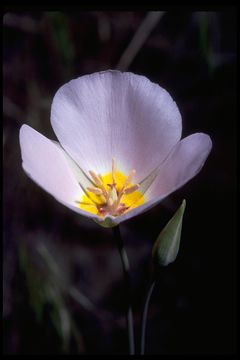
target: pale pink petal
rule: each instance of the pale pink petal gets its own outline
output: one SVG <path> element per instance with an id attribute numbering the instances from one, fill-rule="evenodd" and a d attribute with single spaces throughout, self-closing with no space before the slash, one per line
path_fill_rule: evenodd
<path id="1" fill-rule="evenodd" d="M 20 144 L 23 163 L 23 168 L 28 175 L 33 180 L 46 191 L 56 198 L 60 202 L 75 211 L 81 214 L 98 220 L 98 217 L 85 211 L 80 210 L 76 202 L 80 200 L 81 196 L 83 195 L 83 191 L 79 185 L 77 179 L 74 175 L 67 159 L 65 152 L 61 148 L 61 147 L 45 137 L 27 125 L 23 125 L 20 130 Z"/>
<path id="2" fill-rule="evenodd" d="M 146 203 L 116 218 L 114 222 L 118 224 L 150 209 L 171 193 L 181 187 L 196 175 L 200 171 L 206 160 L 212 148 L 212 143 L 210 138 L 208 135 L 201 133 L 196 133 L 183 139 L 177 144 L 164 162 L 159 168 L 158 175 L 149 189 L 145 194 Z"/>
<path id="3" fill-rule="evenodd" d="M 161 163 L 181 137 L 181 116 L 177 107 L 168 92 L 158 85 L 151 82 L 145 77 L 129 73 L 122 73 L 118 71 L 106 71 L 80 77 L 71 81 L 60 88 L 54 98 L 51 111 L 51 122 L 54 130 L 62 146 L 84 171 L 93 170 L 99 173 L 105 173 L 111 170 L 111 159 L 115 157 L 118 168 L 127 174 L 133 168 L 137 170 L 136 181 L 142 180 L 153 168 Z"/>

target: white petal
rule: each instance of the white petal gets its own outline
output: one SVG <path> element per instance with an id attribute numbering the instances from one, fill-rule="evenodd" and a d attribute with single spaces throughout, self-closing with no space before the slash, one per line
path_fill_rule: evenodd
<path id="1" fill-rule="evenodd" d="M 136 181 L 140 181 L 155 167 L 163 160 L 181 137 L 181 116 L 177 107 L 168 92 L 158 85 L 151 82 L 145 77 L 129 73 L 122 73 L 118 71 L 106 71 L 80 77 L 71 81 L 60 88 L 54 98 L 51 111 L 51 122 L 54 130 L 62 146 L 85 172 L 92 170 L 99 173 L 105 173 L 111 170 L 111 161 L 113 156 L 116 160 L 117 165 L 123 172 L 127 173 L 133 168 L 137 170 Z"/>
<path id="2" fill-rule="evenodd" d="M 85 174 L 82 170 L 70 156 L 70 155 L 66 153 L 58 142 L 54 141 L 55 145 L 59 147 L 64 155 L 68 162 L 69 168 L 70 166 L 72 173 L 73 171 L 74 176 L 84 191 L 85 193 L 85 189 L 88 187 L 94 186 L 94 184 L 87 174 Z"/>
<path id="3" fill-rule="evenodd" d="M 23 164 L 22 163 L 23 168 L 32 180 L 33 180 L 46 191 L 56 198 L 61 203 L 75 211 L 85 216 L 93 218 L 98 220 L 98 217 L 85 211 L 79 209 L 75 201 L 79 201 L 83 193 L 81 188 L 69 165 L 65 152 L 54 142 L 48 139 L 27 125 L 23 125 L 20 130 L 20 142 Z"/>
<path id="4" fill-rule="evenodd" d="M 153 199 L 157 196 L 175 191 L 177 189 L 182 186 L 199 172 L 204 164 L 212 148 L 212 141 L 208 135 L 201 133 L 195 133 L 183 139 L 177 144 L 159 169 L 159 175 L 147 192 L 146 195 L 149 199 Z"/>
<path id="5" fill-rule="evenodd" d="M 208 135 L 201 133 L 196 133 L 183 139 L 176 145 L 168 157 L 160 167 L 158 175 L 153 183 L 145 194 L 146 199 L 146 203 L 116 218 L 115 222 L 119 224 L 121 222 L 131 218 L 150 209 L 151 208 L 156 205 L 167 196 L 182 186 L 196 175 L 200 171 L 206 160 L 212 148 L 212 143 L 210 138 Z"/>

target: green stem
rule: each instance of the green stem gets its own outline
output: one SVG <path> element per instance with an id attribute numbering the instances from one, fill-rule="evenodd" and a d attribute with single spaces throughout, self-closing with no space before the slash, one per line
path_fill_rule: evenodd
<path id="1" fill-rule="evenodd" d="M 117 227 L 113 227 L 113 233 L 115 237 L 118 249 L 120 255 L 123 268 L 123 272 L 125 285 L 126 289 L 127 301 L 126 309 L 127 313 L 127 323 L 128 331 L 129 351 L 130 355 L 134 355 L 135 354 L 134 333 L 133 318 L 133 314 L 131 304 L 131 291 L 130 282 L 129 267 L 129 263 L 128 259 L 127 254 L 124 248 L 119 226 L 115 226 Z"/>
<path id="2" fill-rule="evenodd" d="M 141 342 L 141 350 L 140 354 L 143 355 L 144 355 L 145 349 L 145 336 L 147 321 L 148 310 L 149 304 L 151 297 L 153 291 L 155 286 L 155 282 L 153 282 L 148 292 L 144 308 L 142 324 Z"/>

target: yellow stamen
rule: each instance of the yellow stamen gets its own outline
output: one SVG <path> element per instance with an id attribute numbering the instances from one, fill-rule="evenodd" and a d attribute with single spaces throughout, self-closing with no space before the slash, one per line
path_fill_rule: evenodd
<path id="1" fill-rule="evenodd" d="M 115 158 L 112 158 L 112 171 L 104 175 L 97 175 L 94 171 L 90 170 L 89 173 L 94 182 L 95 186 L 87 188 L 86 194 L 82 196 L 80 203 L 80 208 L 103 217 L 107 215 L 118 216 L 144 203 L 144 196 L 139 190 L 139 184 L 133 184 L 132 180 L 136 173 L 137 172 L 133 169 L 127 177 L 124 174 L 117 170 Z"/>

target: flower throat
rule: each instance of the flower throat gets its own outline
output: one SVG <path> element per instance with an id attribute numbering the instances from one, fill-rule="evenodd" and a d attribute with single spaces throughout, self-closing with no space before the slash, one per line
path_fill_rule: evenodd
<path id="1" fill-rule="evenodd" d="M 105 217 L 106 215 L 117 216 L 121 215 L 134 208 L 144 203 L 144 197 L 139 188 L 139 184 L 131 182 L 137 172 L 133 169 L 126 177 L 121 171 L 117 171 L 115 159 L 112 159 L 112 170 L 111 172 L 101 176 L 90 170 L 89 173 L 93 182 L 93 187 L 88 187 L 86 193 L 82 197 L 80 203 L 80 208 L 89 212 Z"/>

